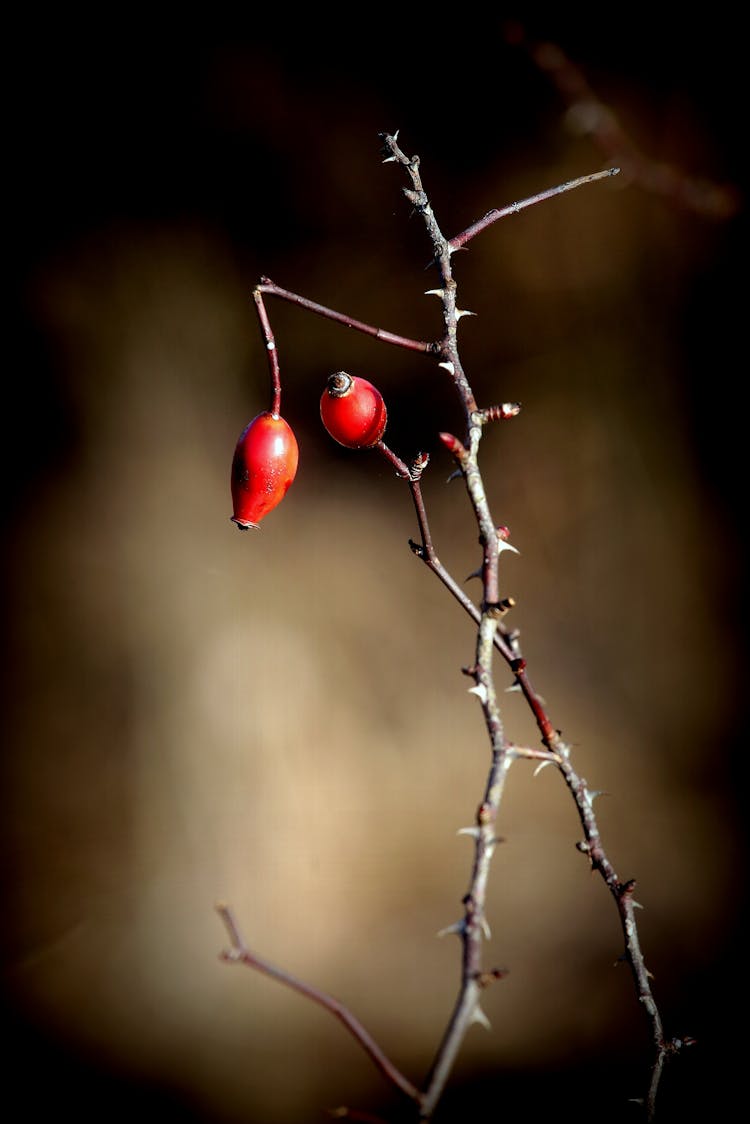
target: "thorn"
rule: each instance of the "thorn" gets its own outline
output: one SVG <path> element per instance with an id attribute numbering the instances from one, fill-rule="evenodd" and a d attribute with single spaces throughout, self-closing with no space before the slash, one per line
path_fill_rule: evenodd
<path id="1" fill-rule="evenodd" d="M 517 682 L 512 685 L 506 688 L 505 689 L 505 693 L 521 693 L 521 686 Z"/>
<path id="2" fill-rule="evenodd" d="M 510 551 L 520 555 L 520 553 L 518 550 L 508 542 L 501 538 L 498 538 L 498 554 L 504 551 Z"/>
<path id="3" fill-rule="evenodd" d="M 468 693 L 476 695 L 479 698 L 483 705 L 486 705 L 488 698 L 488 694 L 486 686 L 482 683 L 468 689 Z"/>
<path id="4" fill-rule="evenodd" d="M 635 908 L 640 909 L 644 909 L 644 906 L 640 903 L 634 899 L 631 898 L 631 905 Z"/>
<path id="5" fill-rule="evenodd" d="M 468 827 L 465 827 L 457 830 L 456 835 L 469 835 L 475 838 L 479 838 L 480 833 L 480 829 L 476 826 L 472 826 Z"/>
<path id="6" fill-rule="evenodd" d="M 486 940 L 491 940 L 491 931 L 489 923 L 484 915 L 480 922 L 483 934 Z"/>
<path id="7" fill-rule="evenodd" d="M 425 291 L 424 295 L 434 295 L 439 297 L 442 299 L 444 295 L 444 289 L 431 289 L 426 291 Z"/>
<path id="8" fill-rule="evenodd" d="M 455 934 L 463 937 L 465 930 L 465 921 L 462 917 L 462 919 L 438 931 L 436 935 L 437 937 L 441 938 L 447 935 Z"/>
<path id="9" fill-rule="evenodd" d="M 468 581 L 475 578 L 482 578 L 482 567 L 481 567 L 469 574 L 464 580 Z"/>
<path id="10" fill-rule="evenodd" d="M 471 1024 L 477 1023 L 489 1031 L 492 1029 L 490 1021 L 480 1007 L 477 1005 L 472 1014 L 471 1020 Z"/>
<path id="11" fill-rule="evenodd" d="M 439 366 L 447 370 L 451 375 L 455 374 L 455 367 L 452 361 L 448 360 L 439 362 Z"/>
<path id="12" fill-rule="evenodd" d="M 396 157 L 392 155 L 391 156 L 384 158 L 382 162 L 384 164 L 391 162 L 395 162 L 396 161 Z"/>
<path id="13" fill-rule="evenodd" d="M 446 483 L 450 483 L 454 480 L 462 477 L 462 473 L 460 469 L 455 469 L 449 476 L 446 480 Z"/>
<path id="14" fill-rule="evenodd" d="M 547 766 L 555 764 L 550 760 L 543 760 L 538 764 L 533 773 L 533 777 L 535 777 Z"/>
<path id="15" fill-rule="evenodd" d="M 591 809 L 595 800 L 599 797 L 605 795 L 609 795 L 608 793 L 602 790 L 586 790 L 584 794 L 584 798 Z"/>
<path id="16" fill-rule="evenodd" d="M 456 309 L 455 311 L 456 319 L 459 320 L 465 316 L 474 316 L 478 315 L 474 312 L 467 310 Z"/>

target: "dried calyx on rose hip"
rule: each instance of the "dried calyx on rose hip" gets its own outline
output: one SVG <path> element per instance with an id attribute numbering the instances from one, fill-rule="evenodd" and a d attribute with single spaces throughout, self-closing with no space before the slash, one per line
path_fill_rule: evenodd
<path id="1" fill-rule="evenodd" d="M 340 444 L 349 448 L 366 448 L 375 445 L 382 437 L 387 421 L 387 410 L 382 396 L 375 386 L 363 378 L 353 377 L 343 370 L 330 375 L 320 402 L 321 419 L 329 434 Z"/>
<path id="2" fill-rule="evenodd" d="M 256 416 L 245 428 L 239 438 L 234 454 L 231 473 L 231 488 L 234 512 L 231 518 L 241 531 L 256 528 L 261 520 L 280 503 L 295 477 L 298 463 L 298 445 L 292 429 L 285 420 L 269 411 Z"/>

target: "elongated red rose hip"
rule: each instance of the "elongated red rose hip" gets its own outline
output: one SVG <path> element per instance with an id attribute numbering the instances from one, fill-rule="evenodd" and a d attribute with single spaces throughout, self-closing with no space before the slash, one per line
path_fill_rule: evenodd
<path id="1" fill-rule="evenodd" d="M 286 421 L 269 411 L 256 416 L 244 429 L 236 445 L 231 472 L 231 488 L 234 512 L 231 518 L 241 531 L 256 528 L 261 520 L 280 503 L 295 477 L 298 463 L 298 445 L 292 430 Z"/>
<path id="2" fill-rule="evenodd" d="M 339 443 L 350 448 L 366 448 L 376 444 L 382 436 L 387 423 L 387 410 L 382 396 L 373 384 L 362 378 L 354 377 L 343 371 L 330 375 L 320 402 L 321 419 L 330 435 Z"/>

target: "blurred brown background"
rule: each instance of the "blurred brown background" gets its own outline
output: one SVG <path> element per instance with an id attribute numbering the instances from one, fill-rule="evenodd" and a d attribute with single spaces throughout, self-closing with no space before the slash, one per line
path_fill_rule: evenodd
<path id="1" fill-rule="evenodd" d="M 155 25 L 151 15 L 108 30 L 73 18 L 14 29 L 11 254 L 21 341 L 6 375 L 7 465 L 4 802 L 5 1008 L 11 1077 L 31 1119 L 68 1111 L 84 1121 L 150 1112 L 183 1121 L 319 1121 L 339 1103 L 393 1113 L 395 1104 L 367 1059 L 330 1016 L 260 976 L 217 962 L 226 940 L 212 904 L 230 900 L 258 952 L 343 999 L 415 1081 L 428 1067 L 456 994 L 459 946 L 434 934 L 459 916 L 471 845 L 455 831 L 473 820 L 489 761 L 478 708 L 459 669 L 472 658 L 473 628 L 406 547 L 416 531 L 408 492 L 375 457 L 334 448 L 317 419 L 325 375 L 341 366 L 377 381 L 390 405 L 389 443 L 405 458 L 422 448 L 435 454 L 424 485 L 441 560 L 461 579 L 478 565 L 475 529 L 435 433 L 460 425 L 447 384 L 433 365 L 277 303 L 269 305 L 284 373 L 284 413 L 298 435 L 302 459 L 294 488 L 258 534 L 239 535 L 230 524 L 229 467 L 238 432 L 269 401 L 266 360 L 249 295 L 259 274 L 369 322 L 426 339 L 440 331 L 424 229 L 403 200 L 399 169 L 380 165 L 378 131 L 399 129 L 405 151 L 420 153 L 426 189 L 448 236 L 493 208 L 604 164 L 592 141 L 569 130 L 561 98 L 525 54 L 503 45 L 501 23 L 469 8 L 447 38 L 425 15 L 373 10 L 359 29 L 315 13 Z M 642 939 L 668 1032 L 700 1040 L 664 1083 L 665 1120 L 730 1097 L 740 1072 L 719 1012 L 745 993 L 739 934 L 744 862 L 740 710 L 744 682 L 742 484 L 743 419 L 735 385 L 745 343 L 736 272 L 745 270 L 744 216 L 713 222 L 623 182 L 607 181 L 500 222 L 454 261 L 463 305 L 479 314 L 460 325 L 464 361 L 481 403 L 521 400 L 521 417 L 487 432 L 482 459 L 494 513 L 521 552 L 502 567 L 535 681 L 592 787 L 608 791 L 597 807 L 606 847 L 621 877 L 637 876 Z M 553 1106 L 574 1105 L 578 1120 L 635 1120 L 649 1037 L 624 966 L 614 904 L 573 846 L 581 831 L 558 777 L 518 764 L 511 773 L 492 876 L 487 963 L 511 970 L 485 997 L 493 1032 L 470 1032 L 440 1119 L 467 1120 L 480 1111 L 536 1119 Z M 722 21 L 678 26 L 603 11 L 596 19 L 537 20 L 528 30 L 565 48 L 644 150 L 693 174 L 740 184 L 740 37 Z M 507 736 L 520 743 L 537 741 L 520 699 L 507 696 Z"/>

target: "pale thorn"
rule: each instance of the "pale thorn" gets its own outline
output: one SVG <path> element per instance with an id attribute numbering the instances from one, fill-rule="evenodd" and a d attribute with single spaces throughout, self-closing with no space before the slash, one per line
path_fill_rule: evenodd
<path id="1" fill-rule="evenodd" d="M 584 794 L 584 798 L 591 809 L 595 800 L 602 795 L 608 795 L 604 790 L 586 790 Z"/>
<path id="2" fill-rule="evenodd" d="M 465 928 L 465 921 L 462 917 L 462 919 L 438 931 L 436 935 L 439 939 L 450 934 L 463 935 Z"/>
<path id="3" fill-rule="evenodd" d="M 465 316 L 476 316 L 477 313 L 467 310 L 456 309 L 455 312 L 456 319 L 458 320 Z"/>
<path id="4" fill-rule="evenodd" d="M 391 156 L 384 158 L 382 162 L 383 164 L 396 161 L 396 157 L 392 154 Z"/>
<path id="5" fill-rule="evenodd" d="M 551 760 L 542 760 L 537 766 L 534 770 L 533 777 L 535 777 L 547 766 L 554 764 Z"/>
<path id="6" fill-rule="evenodd" d="M 488 693 L 485 684 L 481 683 L 468 689 L 468 693 L 476 695 L 484 705 L 488 700 Z"/>
<path id="7" fill-rule="evenodd" d="M 424 295 L 434 295 L 443 298 L 445 290 L 437 288 L 439 289 L 433 289 L 425 291 Z"/>
<path id="8" fill-rule="evenodd" d="M 480 829 L 476 826 L 472 826 L 468 827 L 465 827 L 457 830 L 456 835 L 469 835 L 475 838 L 479 838 L 480 834 Z"/>
<path id="9" fill-rule="evenodd" d="M 513 693 L 515 692 L 520 693 L 522 689 L 519 683 L 515 683 L 505 689 L 505 693 Z"/>
<path id="10" fill-rule="evenodd" d="M 477 1005 L 472 1013 L 471 1024 L 477 1023 L 490 1032 L 492 1030 L 491 1023 L 486 1015 L 479 1005 Z"/>
<path id="11" fill-rule="evenodd" d="M 441 361 L 438 365 L 443 368 L 447 370 L 451 375 L 455 374 L 455 367 L 452 361 Z"/>
<path id="12" fill-rule="evenodd" d="M 483 934 L 486 940 L 491 940 L 491 931 L 489 923 L 484 915 L 481 919 L 481 925 Z"/>
<path id="13" fill-rule="evenodd" d="M 644 909 L 644 906 L 639 902 L 634 899 L 631 898 L 631 904 L 633 908 L 642 909 Z"/>
<path id="14" fill-rule="evenodd" d="M 517 554 L 521 553 L 513 546 L 505 540 L 501 538 L 498 538 L 498 553 L 505 551 L 511 551 Z"/>

